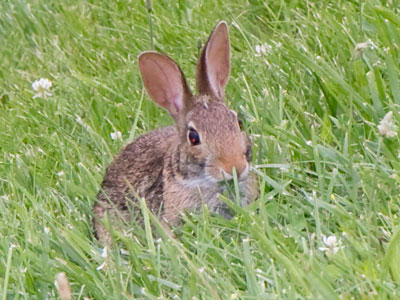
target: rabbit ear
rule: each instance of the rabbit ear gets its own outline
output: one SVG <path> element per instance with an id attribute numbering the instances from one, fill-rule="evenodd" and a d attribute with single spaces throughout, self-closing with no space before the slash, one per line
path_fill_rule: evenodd
<path id="1" fill-rule="evenodd" d="M 138 58 L 140 70 L 145 88 L 152 99 L 159 105 L 168 110 L 177 123 L 178 120 L 185 110 L 185 104 L 191 96 L 191 95 L 184 76 L 177 64 L 167 56 L 156 52 L 143 52 Z"/>
<path id="2" fill-rule="evenodd" d="M 219 100 L 223 101 L 225 97 L 225 87 L 228 83 L 230 70 L 230 44 L 227 23 L 224 21 L 220 21 L 211 34 L 207 42 L 202 51 L 197 68 L 197 86 L 199 94 L 210 94 L 214 96 Z"/>

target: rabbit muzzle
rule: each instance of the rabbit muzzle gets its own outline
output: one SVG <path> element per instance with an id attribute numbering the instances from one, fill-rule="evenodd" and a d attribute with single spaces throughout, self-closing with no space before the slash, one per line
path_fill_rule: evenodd
<path id="1" fill-rule="evenodd" d="M 235 169 L 239 180 L 242 180 L 246 178 L 248 174 L 250 169 L 250 165 L 246 158 L 246 156 L 242 155 L 243 156 L 235 157 L 231 157 L 227 158 L 223 157 L 218 160 L 218 164 L 223 180 L 229 180 L 233 178 L 233 169 Z"/>

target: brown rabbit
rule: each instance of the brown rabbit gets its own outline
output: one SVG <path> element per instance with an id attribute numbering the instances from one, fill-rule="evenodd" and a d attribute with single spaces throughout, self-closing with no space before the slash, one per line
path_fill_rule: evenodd
<path id="1" fill-rule="evenodd" d="M 230 70 L 230 47 L 227 24 L 223 20 L 215 27 L 202 51 L 197 68 L 197 83 L 198 95 L 194 96 L 188 88 L 184 75 L 176 63 L 166 55 L 153 52 L 144 52 L 138 57 L 139 66 L 145 88 L 152 99 L 159 105 L 168 110 L 174 119 L 175 126 L 161 128 L 141 136 L 126 146 L 107 169 L 94 209 L 94 225 L 97 236 L 104 244 L 110 241 L 110 236 L 101 222 L 106 215 L 112 218 L 118 216 L 130 220 L 135 217 L 138 222 L 142 222 L 135 195 L 145 198 L 148 208 L 160 217 L 163 224 L 174 225 L 179 223 L 180 212 L 191 210 L 199 210 L 204 203 L 210 210 L 229 217 L 229 211 L 224 203 L 217 198 L 224 189 L 223 182 L 232 178 L 233 168 L 237 171 L 243 206 L 258 197 L 258 187 L 256 174 L 250 173 L 251 143 L 245 132 L 241 130 L 236 113 L 225 106 L 225 87 L 228 82 Z"/>

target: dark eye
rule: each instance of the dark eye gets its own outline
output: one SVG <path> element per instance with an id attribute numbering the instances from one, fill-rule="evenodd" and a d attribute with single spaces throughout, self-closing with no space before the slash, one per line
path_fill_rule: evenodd
<path id="1" fill-rule="evenodd" d="M 192 145 L 195 146 L 199 144 L 200 144 L 200 137 L 197 131 L 193 128 L 189 128 L 188 137 L 189 140 Z"/>

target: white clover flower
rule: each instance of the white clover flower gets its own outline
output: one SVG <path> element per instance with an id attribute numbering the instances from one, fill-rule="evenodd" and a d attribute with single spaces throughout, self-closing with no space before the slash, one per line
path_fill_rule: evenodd
<path id="1" fill-rule="evenodd" d="M 389 111 L 380 122 L 378 126 L 379 133 L 385 137 L 389 138 L 393 137 L 397 135 L 397 131 L 398 127 L 394 124 L 394 121 L 392 117 L 392 111 Z"/>
<path id="2" fill-rule="evenodd" d="M 266 43 L 265 43 L 261 45 L 256 45 L 255 48 L 255 55 L 256 57 L 267 54 L 268 53 L 271 51 L 272 47 Z"/>
<path id="3" fill-rule="evenodd" d="M 50 87 L 51 89 L 52 84 L 50 80 L 46 78 L 40 78 L 40 79 L 33 82 L 32 84 L 32 88 L 36 93 L 33 97 L 34 99 L 39 97 L 52 96 L 52 95 L 49 91 Z"/>
<path id="4" fill-rule="evenodd" d="M 322 240 L 325 245 L 325 247 L 319 247 L 318 249 L 321 251 L 325 252 L 327 256 L 330 256 L 337 253 L 339 250 L 343 248 L 341 241 L 341 239 L 337 240 L 336 236 L 334 235 L 327 237 L 324 235 L 322 235 Z"/>
<path id="5" fill-rule="evenodd" d="M 110 133 L 111 139 L 113 140 L 122 139 L 122 135 L 120 131 L 118 131 Z"/>
<path id="6" fill-rule="evenodd" d="M 256 45 L 255 48 L 255 54 L 256 58 L 257 56 L 261 56 L 261 46 L 260 45 Z"/>

